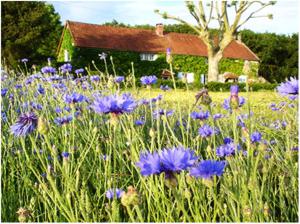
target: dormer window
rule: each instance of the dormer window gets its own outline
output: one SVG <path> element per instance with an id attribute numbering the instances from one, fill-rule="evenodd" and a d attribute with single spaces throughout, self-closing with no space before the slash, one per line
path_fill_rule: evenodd
<path id="1" fill-rule="evenodd" d="M 147 53 L 143 53 L 141 54 L 140 55 L 140 59 L 143 61 L 155 61 L 157 59 L 157 55 L 155 54 Z"/>

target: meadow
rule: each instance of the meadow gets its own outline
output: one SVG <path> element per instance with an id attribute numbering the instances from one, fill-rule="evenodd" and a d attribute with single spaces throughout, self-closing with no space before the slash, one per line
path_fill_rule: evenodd
<path id="1" fill-rule="evenodd" d="M 25 221 L 42 222 L 225 222 L 298 222 L 298 101 L 295 97 L 283 96 L 276 90 L 267 92 L 248 92 L 239 93 L 234 85 L 229 92 L 200 92 L 197 102 L 195 96 L 199 92 L 169 88 L 156 89 L 150 88 L 156 78 L 148 77 L 141 80 L 143 87 L 137 87 L 131 81 L 134 77 L 109 77 L 104 73 L 92 76 L 81 76 L 82 71 L 75 70 L 79 78 L 71 78 L 75 73 L 67 66 L 63 67 L 58 75 L 50 65 L 37 73 L 18 76 L 12 73 L 2 73 L 1 100 L 1 185 L 2 189 L 1 206 L 1 220 L 5 222 Z"/>

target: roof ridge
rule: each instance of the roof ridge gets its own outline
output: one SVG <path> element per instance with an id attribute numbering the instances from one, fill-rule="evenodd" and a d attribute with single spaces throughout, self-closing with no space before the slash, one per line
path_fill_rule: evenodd
<path id="1" fill-rule="evenodd" d="M 66 22 L 73 23 L 77 23 L 89 25 L 96 26 L 104 27 L 108 27 L 118 29 L 131 29 L 145 31 L 151 32 L 155 32 L 155 30 L 151 29 L 145 29 L 134 27 L 125 27 L 117 26 L 107 25 L 101 24 L 89 23 L 81 22 L 66 20 Z"/>

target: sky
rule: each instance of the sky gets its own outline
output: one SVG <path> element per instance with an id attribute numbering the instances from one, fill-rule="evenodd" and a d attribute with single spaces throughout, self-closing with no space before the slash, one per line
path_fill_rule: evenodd
<path id="1" fill-rule="evenodd" d="M 136 25 L 146 24 L 155 25 L 156 23 L 171 24 L 177 23 L 176 21 L 170 20 L 165 20 L 153 11 L 158 8 L 161 12 L 167 11 L 170 15 L 180 16 L 179 17 L 191 23 L 195 23 L 193 17 L 188 13 L 183 0 L 147 0 L 137 0 L 133 1 L 119 0 L 99 0 L 97 1 L 49 1 L 47 2 L 53 4 L 56 11 L 60 14 L 62 23 L 64 24 L 66 20 L 98 24 L 102 24 L 106 22 L 110 22 L 114 19 L 125 24 Z M 271 20 L 265 17 L 250 19 L 241 29 L 249 29 L 258 32 L 270 32 L 280 34 L 290 34 L 299 32 L 299 7 L 300 5 L 298 0 L 290 1 L 280 0 L 274 5 L 264 9 L 256 15 L 264 15 L 273 14 L 273 19 Z M 229 10 L 229 19 L 233 19 L 234 12 Z M 212 22 L 212 27 L 215 27 L 216 23 Z M 257 9 L 254 5 L 253 10 Z M 246 18 L 246 14 L 242 19 Z"/>

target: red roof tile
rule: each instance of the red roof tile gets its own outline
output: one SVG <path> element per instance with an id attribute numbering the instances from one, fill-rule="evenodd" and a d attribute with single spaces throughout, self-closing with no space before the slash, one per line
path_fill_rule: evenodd
<path id="1" fill-rule="evenodd" d="M 116 27 L 83 23 L 70 21 L 67 21 L 67 26 L 70 30 L 74 41 L 74 45 L 78 47 L 82 47 L 107 49 L 138 52 L 161 53 L 165 52 L 167 48 L 171 48 L 173 54 L 193 55 L 200 56 L 207 56 L 207 49 L 203 41 L 195 35 L 169 32 L 171 33 L 164 33 L 163 37 L 156 35 L 155 30 L 149 30 L 133 28 Z M 258 57 L 244 44 L 237 41 L 233 40 L 225 50 L 223 56 L 223 57 L 228 58 L 241 59 L 253 61 L 259 61 Z"/>

